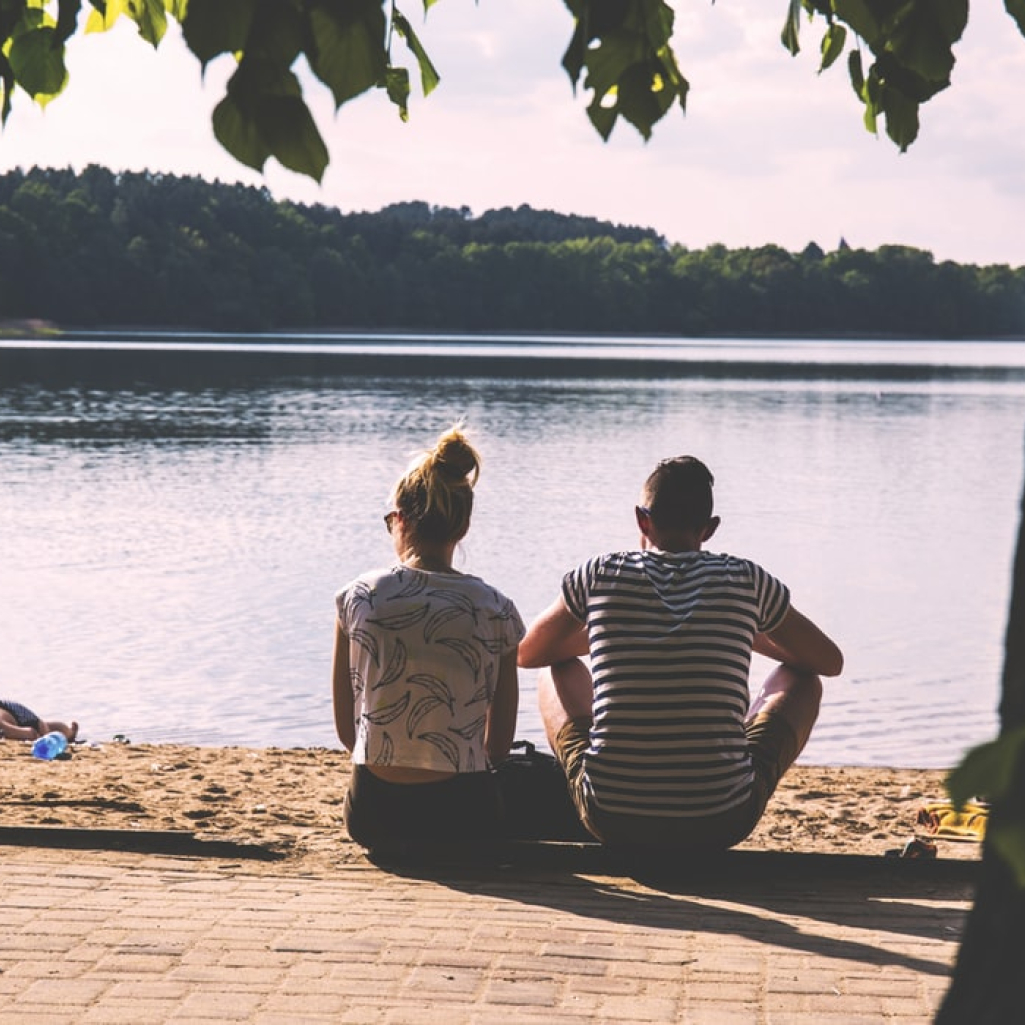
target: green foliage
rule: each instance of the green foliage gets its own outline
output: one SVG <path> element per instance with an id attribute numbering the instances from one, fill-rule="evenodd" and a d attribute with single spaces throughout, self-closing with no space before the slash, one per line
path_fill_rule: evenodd
<path id="1" fill-rule="evenodd" d="M 92 0 L 84 32 L 105 32 L 123 16 L 134 21 L 143 40 L 157 47 L 165 33 L 169 17 L 181 23 L 185 43 L 203 66 L 223 54 L 238 62 L 212 118 L 215 136 L 221 145 L 240 162 L 261 171 L 271 156 L 290 169 L 321 181 L 329 155 L 292 67 L 303 57 L 312 74 L 330 90 L 337 107 L 374 88 L 383 89 L 405 119 L 408 115 L 408 69 L 392 64 L 390 49 L 392 31 L 404 40 L 419 70 L 425 96 L 436 86 L 440 78 L 418 36 L 392 1 L 386 7 L 381 0 Z M 65 88 L 64 45 L 76 28 L 82 0 L 0 0 L 0 121 L 6 123 L 16 87 L 45 104 Z M 58 13 L 56 21 L 49 12 L 55 7 Z"/>
<path id="2" fill-rule="evenodd" d="M 848 69 L 855 94 L 864 106 L 864 124 L 875 133 L 879 116 L 884 117 L 887 135 L 904 151 L 918 138 L 920 105 L 948 86 L 955 62 L 952 47 L 960 39 L 968 20 L 968 0 L 790 0 L 781 40 L 793 55 L 799 51 L 801 14 L 824 17 L 827 27 L 821 43 L 821 71 L 832 65 L 844 50 L 849 28 L 858 40 L 848 56 Z M 865 72 L 862 61 L 862 45 L 874 58 Z M 1009 6 L 1022 0 L 1007 0 Z"/>
<path id="3" fill-rule="evenodd" d="M 647 139 L 654 125 L 677 101 L 684 110 L 689 86 L 678 68 L 670 43 L 673 31 L 674 13 L 662 0 L 565 0 L 576 21 L 575 32 L 563 59 L 563 65 L 575 87 L 584 72 L 583 86 L 592 91 L 593 99 L 587 109 L 590 120 L 604 139 L 608 138 L 620 114 Z"/>
<path id="4" fill-rule="evenodd" d="M 243 164 L 262 170 L 268 158 L 320 181 L 329 156 L 292 68 L 303 57 L 314 76 L 331 90 L 336 108 L 373 89 L 383 89 L 403 120 L 409 119 L 410 70 L 392 60 L 391 39 L 402 38 L 419 71 L 423 95 L 428 95 L 441 80 L 425 46 L 392 0 L 91 0 L 85 31 L 106 31 L 123 16 L 134 21 L 142 38 L 156 47 L 164 36 L 169 18 L 181 24 L 185 41 L 202 66 L 225 54 L 239 63 L 214 114 L 214 133 L 223 147 Z M 949 85 L 955 61 L 952 48 L 965 30 L 969 0 L 788 0 L 781 41 L 793 55 L 799 52 L 802 20 L 824 19 L 819 72 L 834 66 L 854 37 L 847 61 L 851 84 L 863 108 L 865 126 L 874 133 L 882 116 L 888 136 L 904 151 L 918 136 L 920 106 Z M 621 116 L 648 140 L 654 127 L 675 104 L 684 112 L 689 88 L 673 53 L 674 12 L 664 0 L 564 0 L 574 19 L 574 31 L 562 61 L 575 91 L 579 84 L 591 93 L 586 115 L 605 140 Z M 67 86 L 64 45 L 77 30 L 82 0 L 0 0 L 0 122 L 6 123 L 16 88 L 44 105 Z M 1025 0 L 1004 0 L 1008 13 L 1025 34 Z M 426 12 L 436 1 L 422 0 Z"/>
<path id="5" fill-rule="evenodd" d="M 959 807 L 976 795 L 981 795 L 1010 814 L 995 816 L 988 830 L 988 838 L 994 848 L 1012 868 L 1020 886 L 1025 887 L 1025 786 L 1025 726 L 1003 733 L 997 739 L 970 750 L 961 763 L 948 777 L 947 788 L 953 802 Z"/>
<path id="6" fill-rule="evenodd" d="M 1007 11 L 1016 22 L 1020 31 L 1025 35 L 1025 0 L 1005 0 L 1005 7 Z"/>
<path id="7" fill-rule="evenodd" d="M 869 251 L 842 247 L 828 253 L 814 244 L 795 254 L 775 245 L 733 250 L 714 245 L 700 251 L 669 244 L 652 230 L 519 207 L 473 214 L 467 209 L 438 208 L 419 202 L 397 204 L 371 214 L 274 201 L 265 190 L 165 175 L 122 173 L 91 166 L 83 171 L 33 169 L 0 174 L 0 319 L 34 317 L 69 325 L 128 323 L 233 330 L 312 327 L 656 334 L 693 337 L 719 335 L 975 337 L 1025 334 L 1025 269 L 937 264 L 928 252 L 896 245 Z"/>

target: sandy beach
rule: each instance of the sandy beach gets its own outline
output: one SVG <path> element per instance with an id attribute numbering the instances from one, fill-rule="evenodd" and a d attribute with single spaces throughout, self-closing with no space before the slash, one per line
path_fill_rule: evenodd
<path id="1" fill-rule="evenodd" d="M 28 742 L 0 741 L 0 806 L 3 826 L 120 830 L 183 830 L 203 839 L 256 845 L 280 856 L 275 865 L 318 874 L 363 858 L 362 850 L 348 839 L 341 819 L 350 759 L 343 751 L 324 748 L 253 748 L 117 743 L 75 744 L 69 755 L 51 763 L 32 758 Z M 978 842 L 931 837 L 917 822 L 918 811 L 927 803 L 945 800 L 944 771 L 895 768 L 819 767 L 798 765 L 784 778 L 761 824 L 743 847 L 782 851 L 883 855 L 917 836 L 932 839 L 941 858 L 972 859 L 981 856 Z"/>

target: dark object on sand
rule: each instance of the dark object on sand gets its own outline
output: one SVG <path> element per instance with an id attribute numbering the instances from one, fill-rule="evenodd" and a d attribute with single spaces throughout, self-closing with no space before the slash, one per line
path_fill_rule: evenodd
<path id="1" fill-rule="evenodd" d="M 503 801 L 508 832 L 506 837 L 511 840 L 539 840 L 573 842 L 597 842 L 581 823 L 568 792 L 565 776 L 560 765 L 552 755 L 538 751 L 532 742 L 516 741 L 508 757 L 494 769 Z"/>

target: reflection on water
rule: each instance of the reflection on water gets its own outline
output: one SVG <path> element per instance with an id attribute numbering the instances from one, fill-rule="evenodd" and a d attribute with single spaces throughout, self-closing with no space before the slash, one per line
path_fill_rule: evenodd
<path id="1" fill-rule="evenodd" d="M 334 744 L 328 683 L 333 591 L 357 572 L 392 557 L 380 519 L 390 486 L 414 453 L 450 422 L 464 416 L 485 457 L 474 524 L 462 547 L 459 567 L 483 575 L 513 597 L 528 620 L 556 596 L 561 572 L 595 551 L 634 543 L 632 508 L 640 483 L 658 458 L 689 451 L 704 457 L 715 473 L 722 525 L 713 546 L 756 558 L 791 585 L 795 603 L 837 637 L 848 657 L 844 677 L 828 684 L 823 717 L 805 757 L 823 763 L 950 765 L 967 746 L 993 734 L 1017 503 L 1022 483 L 1021 382 L 973 376 L 911 379 L 713 379 L 433 378 L 342 376 L 109 386 L 94 380 L 0 385 L 0 520 L 6 566 L 0 584 L 3 692 L 48 714 L 79 717 L 90 738 L 289 745 Z M 540 740 L 530 673 L 524 673 L 521 735 Z"/>

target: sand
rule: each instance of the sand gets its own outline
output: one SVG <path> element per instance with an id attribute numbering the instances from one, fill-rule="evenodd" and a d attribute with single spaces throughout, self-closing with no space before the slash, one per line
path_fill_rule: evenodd
<path id="1" fill-rule="evenodd" d="M 349 757 L 341 750 L 217 747 L 117 743 L 75 744 L 69 755 L 51 763 L 32 758 L 28 742 L 0 741 L 0 825 L 138 831 L 183 830 L 205 840 L 226 840 L 260 847 L 280 855 L 275 867 L 319 874 L 363 858 L 362 850 L 348 839 L 342 820 L 342 809 L 349 769 Z M 851 853 L 881 855 L 927 833 L 917 823 L 918 810 L 926 803 L 945 799 L 944 771 L 894 768 L 822 767 L 798 765 L 784 778 L 761 824 L 743 847 L 783 851 Z M 931 838 L 941 858 L 976 859 L 981 853 L 978 842 Z"/>

